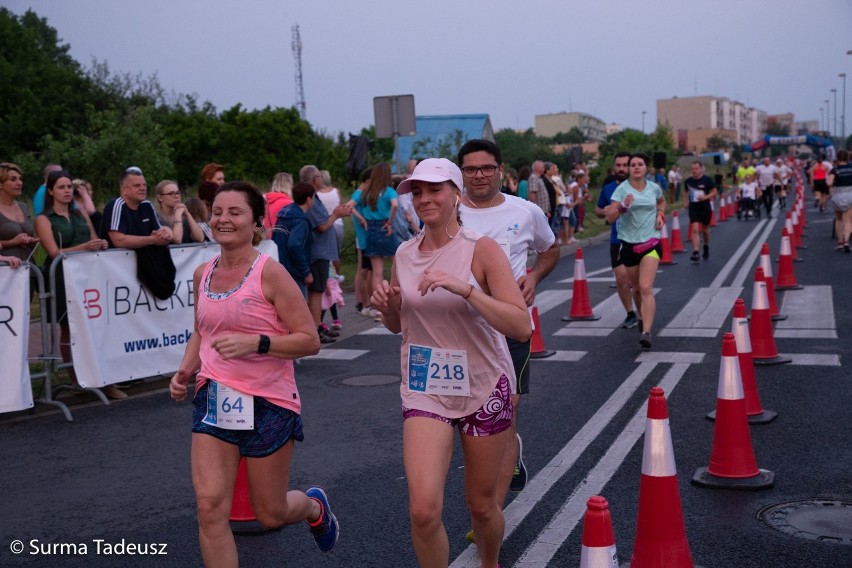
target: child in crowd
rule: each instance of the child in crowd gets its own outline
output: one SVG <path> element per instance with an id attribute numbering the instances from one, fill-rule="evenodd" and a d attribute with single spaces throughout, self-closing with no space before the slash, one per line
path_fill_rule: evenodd
<path id="1" fill-rule="evenodd" d="M 343 327 L 338 314 L 338 306 L 342 307 L 345 306 L 344 298 L 339 284 L 344 281 L 344 275 L 337 275 L 333 265 L 331 265 L 325 291 L 322 296 L 322 304 L 321 302 L 322 311 L 320 319 L 321 323 L 324 318 L 326 311 L 330 311 L 333 322 L 331 328 L 334 330 L 339 330 Z M 328 331 L 328 327 L 322 322 L 320 326 Z"/>
<path id="2" fill-rule="evenodd" d="M 754 175 L 748 174 L 737 190 L 736 197 L 739 202 L 739 206 L 737 212 L 737 219 L 740 220 L 744 213 L 745 219 L 755 216 L 760 219 L 760 209 L 755 207 L 756 200 L 759 198 L 760 191 Z"/>

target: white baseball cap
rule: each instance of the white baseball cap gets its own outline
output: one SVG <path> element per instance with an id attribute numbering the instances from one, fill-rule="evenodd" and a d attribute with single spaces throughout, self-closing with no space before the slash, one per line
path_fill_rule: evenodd
<path id="1" fill-rule="evenodd" d="M 423 181 L 429 183 L 440 183 L 446 181 L 451 181 L 460 191 L 463 187 L 462 175 L 458 166 L 451 161 L 445 158 L 427 158 L 420 162 L 415 168 L 411 176 L 401 182 L 397 188 L 397 192 L 399 195 L 411 192 L 413 181 Z"/>

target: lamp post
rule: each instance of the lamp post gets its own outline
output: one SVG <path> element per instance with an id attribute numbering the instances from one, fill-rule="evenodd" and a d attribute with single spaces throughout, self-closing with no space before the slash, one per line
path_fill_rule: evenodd
<path id="1" fill-rule="evenodd" d="M 819 108 L 820 114 L 820 129 L 823 129 L 824 127 L 824 108 L 822 107 Z"/>
<path id="2" fill-rule="evenodd" d="M 643 135 L 645 132 L 645 119 L 646 111 L 642 110 L 644 111 L 641 111 L 642 119 L 642 129 Z"/>
<path id="3" fill-rule="evenodd" d="M 832 123 L 833 129 L 833 133 L 836 138 L 837 134 L 837 90 L 838 89 L 834 88 L 829 91 L 833 94 L 834 104 L 834 120 Z"/>
<path id="4" fill-rule="evenodd" d="M 846 91 L 846 73 L 844 72 L 838 75 L 839 78 L 842 78 L 843 82 L 842 100 L 841 130 L 841 137 L 845 144 L 845 113 Z"/>
<path id="5" fill-rule="evenodd" d="M 824 100 L 826 112 L 825 127 L 825 131 L 828 135 L 830 137 L 829 121 L 830 117 L 830 102 L 828 98 Z"/>

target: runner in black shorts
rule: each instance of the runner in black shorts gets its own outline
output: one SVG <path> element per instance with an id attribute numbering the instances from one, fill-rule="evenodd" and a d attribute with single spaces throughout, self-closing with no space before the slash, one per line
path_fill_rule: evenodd
<path id="1" fill-rule="evenodd" d="M 699 246 L 700 234 L 703 234 L 703 257 L 706 261 L 709 257 L 710 225 L 712 213 L 711 205 L 718 192 L 714 181 L 708 176 L 704 174 L 704 165 L 699 161 L 694 161 L 691 167 L 691 176 L 684 181 L 684 207 L 688 207 L 689 218 L 692 229 L 692 241 L 693 251 L 690 260 L 696 263 L 699 259 Z"/>

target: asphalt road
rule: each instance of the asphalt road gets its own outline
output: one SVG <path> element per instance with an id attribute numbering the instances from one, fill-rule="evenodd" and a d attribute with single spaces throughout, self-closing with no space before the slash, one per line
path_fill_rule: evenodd
<path id="1" fill-rule="evenodd" d="M 664 384 L 686 528 L 694 563 L 709 567 L 852 567 L 852 524 L 845 526 L 845 543 L 800 538 L 769 527 L 758 515 L 763 507 L 812 498 L 852 507 L 852 430 L 848 416 L 852 403 L 848 367 L 852 314 L 844 298 L 852 268 L 852 256 L 833 252 L 829 217 L 810 210 L 803 262 L 795 264 L 796 277 L 805 290 L 778 293 L 778 303 L 791 314 L 775 341 L 781 354 L 794 354 L 794 364 L 755 369 L 762 405 L 780 414 L 771 424 L 749 427 L 758 466 L 775 472 L 775 487 L 760 491 L 711 490 L 689 484 L 695 469 L 709 464 L 714 425 L 704 417 L 715 405 L 723 331 L 730 331 L 732 299 L 740 295 L 751 306 L 753 272 L 760 243 L 769 242 L 774 260 L 779 251 L 780 225 L 726 221 L 713 230 L 711 259 L 692 265 L 685 254 L 675 255 L 676 265 L 661 267 L 656 280 L 658 307 L 654 350 L 642 356 L 636 330 L 563 322 L 572 285 L 573 256 L 566 256 L 539 289 L 543 343 L 558 356 L 532 362 L 532 392 L 523 398 L 519 421 L 531 483 L 505 510 L 511 529 L 501 553 L 501 566 L 579 566 L 583 512 L 587 494 L 601 494 L 609 500 L 620 561 L 628 562 L 633 552 L 642 457 L 642 431 L 649 388 Z M 173 403 L 164 388 L 154 388 L 108 406 L 92 403 L 74 405 L 71 424 L 54 412 L 10 418 L 0 416 L 0 462 L 4 465 L 0 493 L 0 566 L 201 566 L 189 471 L 190 405 Z M 349 305 L 342 339 L 296 367 L 304 405 L 305 442 L 297 446 L 291 480 L 294 489 L 320 483 L 326 488 L 342 527 L 339 545 L 329 554 L 320 553 L 304 525 L 237 539 L 242 566 L 399 567 L 416 565 L 409 535 L 406 483 L 402 463 L 398 383 L 400 338 L 385 334 L 372 321 L 352 315 Z M 462 489 L 462 464 L 458 450 L 448 475 L 444 514 L 454 566 L 479 566 L 464 537 L 470 526 Z M 607 244 L 584 249 L 591 303 L 600 314 L 612 295 Z M 165 544 L 164 555 L 106 554 L 120 542 Z M 15 539 L 23 542 L 23 553 L 11 552 Z"/>

